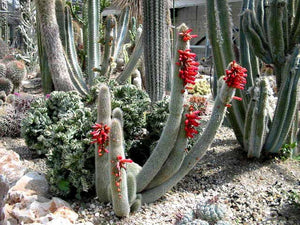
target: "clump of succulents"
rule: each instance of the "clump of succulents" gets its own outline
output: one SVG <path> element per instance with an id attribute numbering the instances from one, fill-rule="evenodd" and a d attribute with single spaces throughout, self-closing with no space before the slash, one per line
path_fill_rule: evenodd
<path id="1" fill-rule="evenodd" d="M 188 92 L 191 94 L 206 95 L 211 93 L 210 85 L 209 84 L 206 80 L 207 79 L 200 79 L 195 82 L 195 85 L 190 85 L 190 89 L 188 89 Z"/>
<path id="2" fill-rule="evenodd" d="M 95 115 L 93 115 L 90 108 L 85 107 L 79 94 L 72 92 L 53 92 L 44 98 L 37 99 L 32 103 L 27 117 L 22 122 L 22 134 L 25 139 L 26 143 L 30 148 L 35 150 L 37 154 L 46 155 L 48 168 L 47 175 L 49 182 L 51 185 L 50 189 L 56 194 L 65 196 L 74 195 L 79 198 L 82 192 L 86 192 L 91 190 L 94 184 L 93 178 L 94 164 L 94 155 L 93 150 L 89 150 L 90 144 L 89 134 Z"/>

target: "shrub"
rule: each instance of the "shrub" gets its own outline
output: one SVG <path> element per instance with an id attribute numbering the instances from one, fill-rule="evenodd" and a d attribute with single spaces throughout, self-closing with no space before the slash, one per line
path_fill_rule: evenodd
<path id="1" fill-rule="evenodd" d="M 52 92 L 49 98 L 40 98 L 32 103 L 28 115 L 22 122 L 22 133 L 28 146 L 39 154 L 47 155 L 47 164 L 49 168 L 47 173 L 47 177 L 51 186 L 51 190 L 57 195 L 70 196 L 75 195 L 78 199 L 83 191 L 88 192 L 94 185 L 93 175 L 94 171 L 94 152 L 90 142 L 89 133 L 96 116 L 92 114 L 91 109 L 85 107 L 79 95 L 74 92 Z"/>

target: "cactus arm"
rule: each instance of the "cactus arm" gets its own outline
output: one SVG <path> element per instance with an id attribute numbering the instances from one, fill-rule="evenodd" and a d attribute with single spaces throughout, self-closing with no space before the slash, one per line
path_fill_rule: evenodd
<path id="1" fill-rule="evenodd" d="M 67 30 L 66 35 L 66 41 L 67 45 L 66 46 L 66 50 L 68 57 L 69 65 L 72 69 L 72 74 L 71 78 L 75 87 L 80 91 L 78 92 L 85 93 L 83 94 L 87 96 L 88 88 L 85 82 L 81 69 L 79 65 L 78 59 L 75 47 L 73 30 L 72 23 L 69 6 L 66 6 L 65 10 L 66 10 L 65 16 L 66 22 L 66 26 Z"/>
<path id="2" fill-rule="evenodd" d="M 282 26 L 283 32 L 284 48 L 284 55 L 288 54 L 289 40 L 289 25 L 291 25 L 287 22 L 289 22 L 288 7 L 286 3 L 283 9 L 283 15 Z"/>
<path id="3" fill-rule="evenodd" d="M 298 84 L 300 73 L 299 65 L 300 61 L 300 47 L 298 46 L 295 50 L 293 54 L 288 60 L 283 71 L 286 75 L 283 83 L 279 93 L 278 102 L 276 107 L 273 121 L 271 126 L 270 131 L 267 137 L 264 148 L 266 152 L 274 153 L 278 152 L 287 136 L 292 122 L 296 112 L 297 104 L 297 100 Z"/>
<path id="4" fill-rule="evenodd" d="M 113 55 L 113 59 L 115 62 L 119 54 L 123 43 L 126 37 L 127 31 L 128 31 L 129 17 L 129 7 L 126 7 L 120 18 L 121 23 L 122 23 L 120 27 L 119 26 L 117 41 L 116 47 Z"/>
<path id="5" fill-rule="evenodd" d="M 142 55 L 143 49 L 143 37 L 141 37 L 142 33 L 142 29 L 140 28 L 139 27 L 136 41 L 136 45 L 130 58 L 128 62 L 125 67 L 124 71 L 116 78 L 117 82 L 121 84 L 124 84 L 127 80 L 136 66 L 138 61 Z"/>
<path id="6" fill-rule="evenodd" d="M 118 107 L 116 108 L 112 111 L 112 118 L 115 118 L 119 120 L 121 124 L 122 128 L 124 124 L 123 113 L 121 109 L 121 108 Z"/>
<path id="7" fill-rule="evenodd" d="M 99 158 L 98 151 L 98 147 L 99 146 L 95 145 L 95 183 L 97 196 L 100 202 L 109 202 L 108 189 L 107 185 L 106 185 L 110 178 L 110 173 L 111 173 L 109 165 L 109 155 L 105 153 L 100 157 Z M 105 85 L 101 85 L 98 97 L 97 116 L 97 123 L 106 125 L 110 125 L 111 121 L 111 100 L 109 88 Z"/>
<path id="8" fill-rule="evenodd" d="M 254 157 L 259 158 L 261 155 L 261 153 L 266 135 L 267 130 L 268 116 L 267 108 L 268 92 L 266 80 L 262 79 L 259 83 L 259 87 L 257 87 L 257 99 L 254 99 L 253 103 L 254 104 L 250 105 L 249 112 L 250 115 L 246 118 L 250 121 L 251 124 L 250 127 L 245 127 L 245 133 L 247 128 L 249 128 L 250 128 L 250 132 L 248 131 L 250 134 L 249 138 L 248 153 L 248 157 Z M 256 91 L 256 89 L 253 90 Z"/>
<path id="9" fill-rule="evenodd" d="M 203 156 L 211 144 L 218 129 L 221 125 L 223 121 L 225 115 L 226 109 L 225 105 L 229 103 L 234 93 L 234 89 L 230 88 L 225 84 L 223 84 L 222 89 L 218 94 L 215 100 L 214 107 L 212 113 L 211 118 L 206 128 L 193 147 L 185 158 L 178 172 L 170 179 L 159 186 L 149 190 L 142 192 L 142 199 L 143 203 L 149 203 L 154 201 L 158 199 L 180 181 L 195 165 Z"/>
<path id="10" fill-rule="evenodd" d="M 89 24 L 88 31 L 89 33 L 88 40 L 88 82 L 89 86 L 92 86 L 94 78 L 95 78 L 96 74 L 97 73 L 93 71 L 93 68 L 98 68 L 100 63 L 99 64 L 100 59 L 99 48 L 98 44 L 99 36 L 99 9 L 98 11 L 99 0 L 88 0 L 88 10 L 89 8 L 88 17 L 88 26 Z"/>
<path id="11" fill-rule="evenodd" d="M 295 16 L 292 25 L 290 35 L 292 35 L 291 41 L 290 42 L 289 50 L 292 50 L 294 47 L 296 43 L 297 45 L 300 41 L 300 3 L 298 0 L 296 4 L 295 2 Z"/>
<path id="12" fill-rule="evenodd" d="M 182 120 L 180 128 L 176 142 L 174 148 L 170 154 L 164 165 L 163 165 L 161 169 L 155 177 L 146 188 L 147 190 L 160 185 L 174 175 L 179 169 L 181 165 L 186 154 L 185 150 L 188 140 L 186 136 L 185 126 L 184 121 L 184 117 L 182 117 Z"/>
<path id="13" fill-rule="evenodd" d="M 267 40 L 265 39 L 263 31 L 258 22 L 254 16 L 253 11 L 249 10 L 245 10 L 242 17 L 242 22 L 243 30 L 246 36 L 248 42 L 255 54 L 260 58 L 266 63 L 269 64 L 273 62 L 271 53 L 270 55 L 271 50 L 269 50 L 269 46 Z"/>
<path id="14" fill-rule="evenodd" d="M 184 98 L 181 92 L 183 88 L 183 82 L 179 75 L 179 69 L 177 68 L 174 72 L 169 109 L 169 116 L 158 143 L 153 152 L 148 159 L 143 167 L 141 172 L 137 175 L 137 191 L 140 192 L 147 186 L 159 171 L 173 148 L 176 141 L 174 137 L 177 137 L 180 126 L 181 119 L 183 108 L 183 104 Z M 177 44 L 177 49 L 183 50 L 188 49 L 188 43 L 180 39 Z M 188 29 L 183 23 L 178 29 L 178 33 L 179 33 Z M 179 59 L 179 54 L 177 51 L 175 58 L 176 60 Z"/>
<path id="15" fill-rule="evenodd" d="M 268 16 L 267 20 L 268 26 L 268 36 L 270 44 L 272 56 L 273 59 L 275 64 L 281 64 L 283 63 L 285 59 L 284 50 L 284 33 L 282 24 L 283 20 L 283 13 L 285 5 L 285 2 L 281 0 L 272 0 L 270 4 Z M 280 83 L 279 73 L 275 78 L 279 78 L 278 82 L 279 85 Z"/>
<path id="16" fill-rule="evenodd" d="M 114 31 L 117 23 L 115 18 L 113 15 L 110 15 L 106 18 L 105 23 L 106 23 L 105 28 L 105 45 L 103 59 L 101 69 L 101 75 L 104 76 L 110 77 L 110 74 L 108 74 L 108 71 L 110 71 L 110 67 L 113 59 L 112 58 L 114 42 L 116 41 L 114 35 Z"/>
<path id="17" fill-rule="evenodd" d="M 109 158 L 111 172 L 110 175 L 110 184 L 113 208 L 116 215 L 120 217 L 125 217 L 129 215 L 130 209 L 128 198 L 127 183 L 127 174 L 125 168 L 118 168 L 121 172 L 119 177 L 115 175 L 115 170 L 119 171 L 116 167 L 116 163 L 118 162 L 118 157 L 126 158 L 125 157 L 123 143 L 123 133 L 121 125 L 118 119 L 112 119 L 111 124 L 111 128 L 109 142 L 110 153 L 109 151 L 110 160 Z"/>
<path id="18" fill-rule="evenodd" d="M 214 0 L 207 0 L 206 3 L 206 7 L 207 11 L 206 16 L 207 14 L 208 33 L 212 48 L 213 52 L 214 62 L 216 72 L 214 73 L 219 76 L 223 75 L 223 74 L 225 70 L 225 63 L 222 54 L 222 52 L 218 38 L 216 14 L 215 4 Z"/>
<path id="19" fill-rule="evenodd" d="M 223 41 L 222 46 L 221 44 L 224 55 L 225 65 L 227 65 L 230 61 L 234 60 L 234 55 L 232 43 L 232 21 L 230 15 L 230 9 L 227 0 L 216 0 L 220 26 L 220 31 Z"/>

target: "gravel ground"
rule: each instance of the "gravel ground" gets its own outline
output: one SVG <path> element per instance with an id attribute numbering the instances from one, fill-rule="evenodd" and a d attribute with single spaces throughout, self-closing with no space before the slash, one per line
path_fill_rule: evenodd
<path id="1" fill-rule="evenodd" d="M 190 213 L 195 207 L 197 203 L 201 202 L 217 197 L 219 202 L 228 206 L 231 211 L 231 220 L 232 224 L 268 224 L 277 225 L 281 224 L 300 225 L 300 207 L 294 204 L 291 198 L 292 193 L 300 193 L 300 162 L 291 159 L 284 161 L 276 159 L 250 160 L 246 158 L 246 154 L 240 149 L 232 131 L 226 127 L 222 127 L 218 132 L 214 142 L 206 154 L 189 174 L 169 192 L 159 200 L 151 204 L 145 205 L 136 213 L 127 218 L 119 219 L 114 215 L 111 204 L 101 204 L 94 197 L 80 201 L 68 200 L 71 204 L 74 210 L 79 213 L 79 218 L 78 222 L 91 222 L 91 224 L 144 224 L 148 225 L 161 224 L 174 224 L 177 214 L 181 214 Z M 17 139 L 3 138 L 2 140 L 7 149 L 11 149 L 20 154 L 25 164 L 28 168 L 42 172 L 46 171 L 45 163 L 43 159 L 35 158 L 25 145 L 23 139 Z"/>

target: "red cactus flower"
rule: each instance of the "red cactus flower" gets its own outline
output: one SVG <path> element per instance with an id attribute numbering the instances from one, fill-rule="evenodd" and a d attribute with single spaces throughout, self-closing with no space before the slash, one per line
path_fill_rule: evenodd
<path id="1" fill-rule="evenodd" d="M 197 127 L 201 124 L 197 121 L 197 120 L 201 119 L 199 115 L 202 112 L 198 111 L 200 110 L 194 111 L 194 109 L 191 105 L 189 109 L 190 112 L 186 114 L 185 115 L 186 119 L 185 121 L 185 125 L 186 137 L 189 138 L 194 138 L 194 135 L 192 134 L 198 134 L 198 131 L 194 128 Z"/>
<path id="2" fill-rule="evenodd" d="M 226 75 L 224 78 L 225 81 L 229 87 L 235 88 L 243 90 L 244 88 L 245 87 L 247 74 L 246 75 L 247 69 L 242 67 L 235 62 L 237 61 L 234 61 L 230 63 L 230 69 L 228 70 L 226 70 Z"/>
<path id="3" fill-rule="evenodd" d="M 185 50 L 178 50 L 179 56 L 179 62 L 175 63 L 180 67 L 179 72 L 179 77 L 183 80 L 183 84 L 185 87 L 188 83 L 192 84 L 195 84 L 195 77 L 198 73 L 198 69 L 199 63 L 194 60 L 196 56 L 196 54 L 191 52 L 190 48 Z"/>
<path id="4" fill-rule="evenodd" d="M 91 142 L 91 144 L 97 143 L 98 145 L 98 155 L 101 157 L 103 155 L 103 151 L 104 152 L 108 153 L 108 150 L 105 148 L 108 146 L 109 140 L 109 135 L 110 127 L 109 127 L 106 125 L 96 123 L 92 128 L 95 130 L 91 132 L 92 138 L 94 141 Z"/>
<path id="5" fill-rule="evenodd" d="M 192 29 L 188 29 L 178 34 L 181 36 L 182 36 L 183 41 L 186 42 L 192 39 L 193 38 L 197 37 L 199 35 L 194 35 L 190 34 L 192 31 Z"/>
<path id="6" fill-rule="evenodd" d="M 126 171 L 126 163 L 130 163 L 134 162 L 130 159 L 123 159 L 123 157 L 119 155 L 116 157 L 116 161 L 112 161 L 112 163 L 116 163 L 116 164 L 113 169 L 112 174 L 116 177 L 118 178 L 116 182 L 115 183 L 118 192 L 121 192 L 121 188 L 120 190 L 121 185 L 121 181 L 122 181 L 121 177 L 122 173 L 122 169 L 125 169 Z M 121 194 L 119 194 L 119 198 L 122 198 Z"/>

